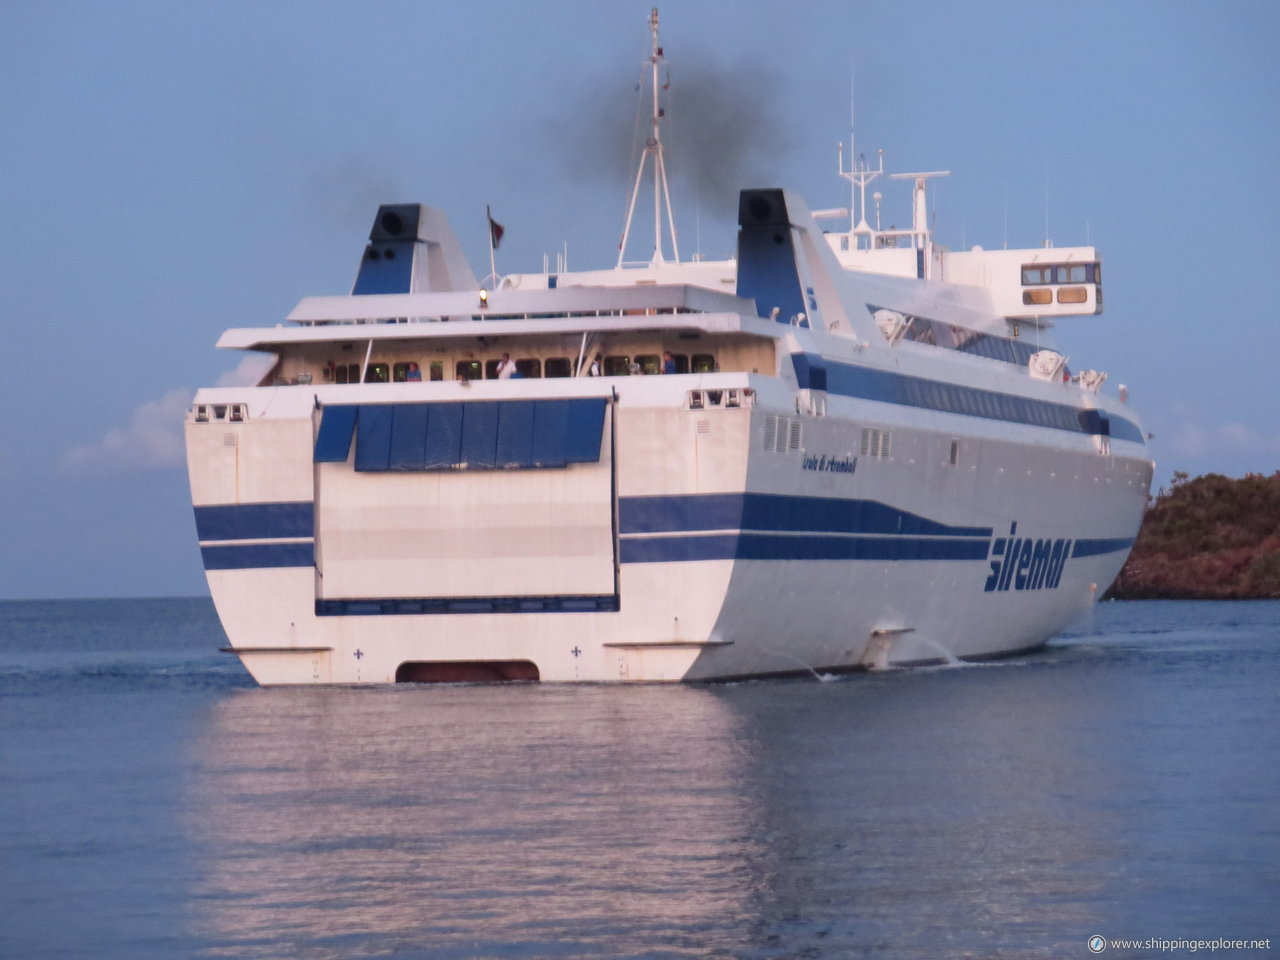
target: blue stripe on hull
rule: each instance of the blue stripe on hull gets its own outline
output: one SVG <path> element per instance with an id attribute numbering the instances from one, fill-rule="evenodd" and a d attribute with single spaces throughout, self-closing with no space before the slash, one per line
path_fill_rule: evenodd
<path id="1" fill-rule="evenodd" d="M 619 521 L 621 534 L 665 533 L 720 530 L 779 531 L 910 536 L 991 537 L 993 528 L 949 526 L 876 501 L 753 493 L 631 497 L 619 499 Z"/>
<path id="2" fill-rule="evenodd" d="M 1075 541 L 1071 555 L 1074 558 L 1094 556 L 1130 549 L 1134 543 L 1134 538 L 1111 538 L 1109 539 L 1079 539 Z"/>
<path id="3" fill-rule="evenodd" d="M 198 537 L 200 542 L 258 539 L 296 539 L 313 537 L 314 511 L 312 502 L 273 502 L 265 503 L 217 505 L 193 507 Z"/>
<path id="4" fill-rule="evenodd" d="M 987 558 L 993 528 L 950 526 L 873 501 L 763 494 L 711 494 L 705 495 L 620 498 L 620 562 L 639 563 L 735 559 L 782 560 L 979 560 Z M 215 570 L 314 566 L 314 507 L 309 501 L 195 507 L 195 516 L 206 570 Z M 1103 555 L 1132 548 L 1133 538 L 1076 539 L 1070 556 L 1077 558 Z M 274 539 L 306 542 L 262 543 L 211 542 Z"/>
<path id="5" fill-rule="evenodd" d="M 202 546 L 201 553 L 206 571 L 217 570 L 298 567 L 314 567 L 314 546 L 312 542 L 296 543 L 239 544 Z"/>

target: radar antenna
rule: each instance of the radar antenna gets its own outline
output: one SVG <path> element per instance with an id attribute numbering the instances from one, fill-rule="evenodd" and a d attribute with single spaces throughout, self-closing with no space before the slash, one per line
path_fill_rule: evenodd
<path id="1" fill-rule="evenodd" d="M 679 255 L 660 133 L 660 124 L 666 112 L 660 105 L 659 72 L 664 59 L 663 49 L 660 45 L 658 29 L 659 23 L 657 7 L 651 9 L 649 21 L 651 37 L 651 55 L 645 68 L 649 72 L 652 95 L 650 129 L 634 182 L 619 248 L 618 267 L 622 266 L 640 188 L 648 161 L 652 158 L 654 166 L 653 180 L 654 198 L 654 248 L 650 263 L 659 264 L 666 262 L 662 249 L 662 219 L 664 207 L 668 225 L 673 261 L 679 263 Z"/>

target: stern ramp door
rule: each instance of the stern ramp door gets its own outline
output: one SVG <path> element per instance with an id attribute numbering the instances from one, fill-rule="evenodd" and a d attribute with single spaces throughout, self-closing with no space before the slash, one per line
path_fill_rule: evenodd
<path id="1" fill-rule="evenodd" d="M 485 612 L 551 609 L 616 609 L 613 460 L 611 454 L 611 419 L 606 398 L 326 406 L 317 412 L 315 456 L 317 613 Z M 370 601 L 385 601 L 379 610 L 368 609 Z M 496 598 L 528 602 L 495 603 Z"/>

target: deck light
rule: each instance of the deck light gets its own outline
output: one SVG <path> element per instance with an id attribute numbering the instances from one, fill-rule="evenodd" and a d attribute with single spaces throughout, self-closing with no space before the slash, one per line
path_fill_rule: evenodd
<path id="1" fill-rule="evenodd" d="M 488 291 L 482 288 L 479 292 L 479 297 L 480 307 L 484 308 L 488 306 Z"/>

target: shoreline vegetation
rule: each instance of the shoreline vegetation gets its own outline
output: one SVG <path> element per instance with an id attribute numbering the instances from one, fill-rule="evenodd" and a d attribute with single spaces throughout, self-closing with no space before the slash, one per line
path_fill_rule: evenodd
<path id="1" fill-rule="evenodd" d="M 1186 473 L 1174 473 L 1171 486 L 1149 502 L 1134 548 L 1106 597 L 1112 599 L 1280 599 L 1280 470 L 1271 475 L 1250 474 L 1237 480 L 1213 473 L 1190 479 Z"/>

